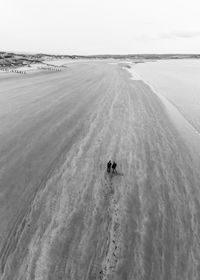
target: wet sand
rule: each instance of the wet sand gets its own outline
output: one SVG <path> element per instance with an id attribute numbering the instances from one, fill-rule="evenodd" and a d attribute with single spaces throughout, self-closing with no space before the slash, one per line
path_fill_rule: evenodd
<path id="1" fill-rule="evenodd" d="M 93 279 L 113 280 L 199 279 L 200 273 L 200 190 L 199 165 L 182 137 L 169 117 L 161 100 L 141 81 L 130 79 L 130 74 L 120 66 L 97 62 L 99 63 L 76 63 L 61 72 L 53 73 L 38 73 L 22 76 L 0 76 L 0 235 L 0 248 L 1 280 L 22 280 Z M 106 162 L 110 159 L 116 160 L 118 174 L 106 174 Z"/>

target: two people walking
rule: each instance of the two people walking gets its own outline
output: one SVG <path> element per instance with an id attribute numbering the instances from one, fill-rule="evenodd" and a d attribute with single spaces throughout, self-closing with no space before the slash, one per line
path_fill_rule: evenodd
<path id="1" fill-rule="evenodd" d="M 116 169 L 117 165 L 115 161 L 111 162 L 111 160 L 109 160 L 107 164 L 107 172 L 110 173 L 111 171 L 111 167 L 112 169 L 112 173 L 117 173 Z"/>

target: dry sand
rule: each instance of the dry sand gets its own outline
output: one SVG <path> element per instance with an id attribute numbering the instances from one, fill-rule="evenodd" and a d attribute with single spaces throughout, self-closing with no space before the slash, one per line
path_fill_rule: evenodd
<path id="1" fill-rule="evenodd" d="M 182 137 L 168 116 L 160 99 L 141 81 L 130 79 L 130 74 L 119 66 L 99 62 L 73 64 L 64 71 L 56 73 L 38 73 L 22 76 L 0 76 L 0 255 L 1 273 L 0 280 L 57 280 L 61 279 L 86 280 L 95 279 L 112 280 L 177 280 L 200 279 L 200 190 L 199 166 Z M 118 162 L 118 175 L 110 175 L 105 172 L 106 163 L 110 158 Z"/>

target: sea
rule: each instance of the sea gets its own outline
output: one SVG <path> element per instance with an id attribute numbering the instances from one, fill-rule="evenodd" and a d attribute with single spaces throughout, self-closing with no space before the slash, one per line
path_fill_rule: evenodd
<path id="1" fill-rule="evenodd" d="M 200 152 L 200 60 L 196 59 L 183 59 L 177 60 L 166 60 L 147 62 L 134 64 L 133 69 L 136 79 L 140 78 L 149 85 L 154 92 L 159 95 L 165 105 L 170 116 L 178 128 L 186 137 L 190 144 L 193 143 L 196 147 L 196 151 Z"/>
<path id="2" fill-rule="evenodd" d="M 181 60 L 166 60 L 151 62 L 141 63 L 135 64 L 134 68 L 139 75 L 146 81 L 158 92 L 174 105 L 192 124 L 200 133 L 200 60 L 196 59 L 183 59 Z"/>

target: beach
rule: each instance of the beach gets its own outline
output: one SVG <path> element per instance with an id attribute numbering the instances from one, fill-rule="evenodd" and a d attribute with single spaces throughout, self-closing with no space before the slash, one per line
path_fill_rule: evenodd
<path id="1" fill-rule="evenodd" d="M 64 279 L 77 280 L 81 279 L 120 280 L 154 280 L 199 279 L 200 243 L 200 189 L 199 162 L 196 150 L 199 139 L 191 150 L 189 140 L 181 133 L 162 100 L 149 86 L 137 76 L 131 80 L 131 74 L 118 63 L 113 64 L 103 61 L 91 62 L 84 61 L 69 64 L 59 72 L 38 71 L 25 75 L 10 73 L 0 74 L 0 212 L 0 280 L 51 280 Z M 117 174 L 106 173 L 106 164 L 109 159 L 117 161 Z"/>

